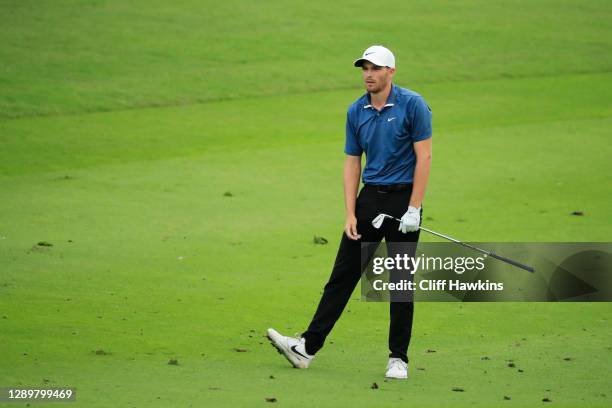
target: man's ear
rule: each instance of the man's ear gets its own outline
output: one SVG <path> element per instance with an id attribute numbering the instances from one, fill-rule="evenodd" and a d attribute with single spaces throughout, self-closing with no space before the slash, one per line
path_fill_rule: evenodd
<path id="1" fill-rule="evenodd" d="M 387 68 L 390 74 L 393 75 L 395 73 L 396 69 L 395 68 L 391 68 L 389 67 Z"/>

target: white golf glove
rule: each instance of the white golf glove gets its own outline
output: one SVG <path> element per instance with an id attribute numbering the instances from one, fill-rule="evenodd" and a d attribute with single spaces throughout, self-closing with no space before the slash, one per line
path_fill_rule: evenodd
<path id="1" fill-rule="evenodd" d="M 420 207 L 416 208 L 411 206 L 409 206 L 407 211 L 401 218 L 399 225 L 398 231 L 401 231 L 402 233 L 413 232 L 418 230 L 420 225 Z"/>

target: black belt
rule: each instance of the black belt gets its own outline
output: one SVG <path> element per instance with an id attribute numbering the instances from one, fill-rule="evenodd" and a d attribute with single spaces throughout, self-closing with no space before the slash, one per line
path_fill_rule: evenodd
<path id="1" fill-rule="evenodd" d="M 374 189 L 378 192 L 380 193 L 397 192 L 410 190 L 412 188 L 412 184 L 401 184 L 381 185 L 367 184 L 364 186 Z"/>

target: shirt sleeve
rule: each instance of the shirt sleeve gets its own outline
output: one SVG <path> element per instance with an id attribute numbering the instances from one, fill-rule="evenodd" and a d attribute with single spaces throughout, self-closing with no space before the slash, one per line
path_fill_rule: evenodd
<path id="1" fill-rule="evenodd" d="M 347 113 L 346 124 L 346 139 L 344 152 L 348 155 L 355 156 L 362 156 L 363 150 L 360 145 L 357 133 L 357 129 L 351 117 L 350 107 Z"/>
<path id="2" fill-rule="evenodd" d="M 410 114 L 410 131 L 413 141 L 416 142 L 428 139 L 432 136 L 432 115 L 431 110 L 428 105 L 422 97 L 417 97 Z"/>

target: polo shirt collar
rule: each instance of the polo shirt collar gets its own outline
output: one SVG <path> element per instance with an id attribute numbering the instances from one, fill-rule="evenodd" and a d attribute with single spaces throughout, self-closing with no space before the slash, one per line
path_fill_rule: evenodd
<path id="1" fill-rule="evenodd" d="M 386 103 L 383 107 L 393 107 L 396 101 L 396 87 L 393 83 L 392 85 L 389 96 L 388 97 Z M 370 102 L 370 95 L 368 92 L 366 95 L 366 99 L 367 103 L 363 106 L 364 109 L 371 108 L 373 107 Z"/>

